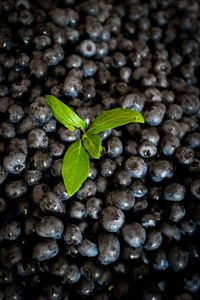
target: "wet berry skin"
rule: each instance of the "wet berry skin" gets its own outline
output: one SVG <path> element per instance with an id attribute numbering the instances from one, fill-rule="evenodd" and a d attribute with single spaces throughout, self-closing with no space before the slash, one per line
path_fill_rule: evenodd
<path id="1" fill-rule="evenodd" d="M 125 217 L 123 212 L 119 209 L 113 206 L 107 206 L 102 212 L 102 225 L 104 228 L 106 230 L 110 232 L 117 232 L 122 226 L 124 222 Z"/>
<path id="2" fill-rule="evenodd" d="M 185 187 L 183 185 L 176 183 L 170 183 L 164 190 L 164 198 L 165 200 L 174 201 L 180 201 L 184 199 L 186 191 Z"/>
<path id="3" fill-rule="evenodd" d="M 116 261 L 119 256 L 120 252 L 120 244 L 118 239 L 114 234 L 110 233 L 101 233 L 98 238 L 98 242 L 99 254 L 98 258 L 100 262 L 104 265 L 107 265 L 115 261 Z"/>
<path id="4" fill-rule="evenodd" d="M 60 238 L 63 232 L 64 228 L 62 221 L 57 218 L 53 216 L 48 216 L 41 218 L 41 219 L 36 226 L 36 232 L 39 236 L 53 238 L 57 239 Z"/>
<path id="5" fill-rule="evenodd" d="M 39 261 L 42 261 L 47 260 L 57 255 L 57 254 L 59 250 L 58 246 L 55 240 L 46 239 L 48 240 L 40 242 L 33 248 L 33 258 Z"/>
<path id="6" fill-rule="evenodd" d="M 139 247 L 145 242 L 146 238 L 146 233 L 145 231 L 139 223 L 134 222 L 134 223 L 129 224 L 125 224 L 123 228 L 122 229 L 122 234 L 125 241 L 131 246 L 136 248 Z"/>

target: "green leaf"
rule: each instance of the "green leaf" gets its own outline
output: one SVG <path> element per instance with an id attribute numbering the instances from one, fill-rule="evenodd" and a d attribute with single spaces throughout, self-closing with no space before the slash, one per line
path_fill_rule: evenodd
<path id="1" fill-rule="evenodd" d="M 45 98 L 48 105 L 52 110 L 53 112 L 53 116 L 61 123 L 71 131 L 74 131 L 75 127 L 76 127 L 84 129 L 86 125 L 85 124 L 83 120 L 72 110 L 57 98 L 51 95 L 45 95 Z"/>
<path id="2" fill-rule="evenodd" d="M 68 196 L 70 197 L 77 192 L 80 188 L 83 182 L 86 180 L 89 173 L 90 164 L 89 161 L 89 156 L 87 152 L 85 150 L 82 144 L 80 138 L 79 140 L 70 145 L 70 146 L 65 154 L 63 161 L 62 170 L 62 174 L 64 182 L 67 192 Z"/>
<path id="3" fill-rule="evenodd" d="M 102 142 L 101 138 L 97 135 L 91 134 L 84 134 L 83 137 L 83 144 L 88 153 L 94 158 L 99 159 L 100 157 L 100 153 L 102 149 Z"/>
<path id="4" fill-rule="evenodd" d="M 134 110 L 126 108 L 118 108 L 107 111 L 106 111 L 98 115 L 97 117 L 90 126 L 87 132 L 88 133 L 97 134 L 105 130 L 111 129 L 119 126 L 134 122 L 137 122 L 144 123 L 144 119 L 140 113 Z"/>

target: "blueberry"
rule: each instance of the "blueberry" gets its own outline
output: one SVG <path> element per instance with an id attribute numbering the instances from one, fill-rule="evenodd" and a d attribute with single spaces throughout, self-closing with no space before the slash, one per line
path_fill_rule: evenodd
<path id="1" fill-rule="evenodd" d="M 50 168 L 52 160 L 50 156 L 49 157 L 48 153 L 44 152 L 37 150 L 39 151 L 36 151 L 32 159 L 33 161 L 33 165 L 37 170 L 42 172 Z"/>
<path id="2" fill-rule="evenodd" d="M 9 146 L 9 151 L 12 152 L 21 152 L 25 154 L 29 153 L 28 152 L 27 141 L 26 139 L 21 139 L 15 138 L 11 140 Z"/>
<path id="3" fill-rule="evenodd" d="M 41 102 L 35 102 L 31 104 L 29 108 L 29 116 L 34 120 L 32 121 L 36 122 L 40 124 L 43 124 L 49 122 L 52 116 L 52 113 L 49 107 L 45 104 Z"/>
<path id="4" fill-rule="evenodd" d="M 51 174 L 55 177 L 61 177 L 62 173 L 62 166 L 63 160 L 61 159 L 58 159 L 54 160 L 51 166 Z"/>
<path id="5" fill-rule="evenodd" d="M 42 218 L 41 218 L 39 222 L 36 225 L 36 232 L 39 236 L 51 238 L 60 238 L 63 232 L 64 228 L 64 226 L 61 220 L 53 216 L 46 216 Z"/>
<path id="6" fill-rule="evenodd" d="M 68 266 L 67 271 L 65 277 L 65 279 L 63 280 L 67 281 L 65 282 L 69 284 L 73 284 L 77 282 L 78 282 L 81 276 L 81 273 L 77 265 L 76 264 L 72 264 Z"/>
<path id="7" fill-rule="evenodd" d="M 120 170 L 115 174 L 116 176 L 116 181 L 120 186 L 124 187 L 129 186 L 129 185 L 131 182 L 131 178 L 128 172 L 129 171 L 124 170 Z"/>
<path id="8" fill-rule="evenodd" d="M 119 73 L 122 80 L 123 81 L 127 83 L 130 81 L 131 73 L 132 73 L 131 68 L 127 67 L 124 67 L 120 68 L 120 69 Z"/>
<path id="9" fill-rule="evenodd" d="M 80 138 L 80 130 L 76 128 L 72 133 L 69 129 L 68 129 L 61 127 L 58 131 L 58 133 L 60 137 L 61 141 L 66 142 L 73 142 Z"/>
<path id="10" fill-rule="evenodd" d="M 162 94 L 157 88 L 149 87 L 151 88 L 147 88 L 144 93 L 144 94 L 146 97 L 146 101 L 153 104 L 154 103 L 160 103 L 162 100 Z"/>
<path id="11" fill-rule="evenodd" d="M 81 220 L 82 219 L 86 217 L 87 215 L 86 209 L 84 203 L 82 203 L 79 201 L 73 200 L 75 201 L 72 201 L 70 206 L 69 213 L 70 218 L 73 218 Z"/>
<path id="12" fill-rule="evenodd" d="M 68 58 L 67 60 L 66 67 L 69 68 L 80 68 L 82 64 L 82 58 L 80 56 L 75 54 L 71 54 Z"/>
<path id="13" fill-rule="evenodd" d="M 58 64 L 58 63 L 64 59 L 64 51 L 61 45 L 57 44 L 56 44 L 52 47 L 54 48 L 50 48 L 46 49 L 43 55 L 43 59 L 45 63 L 46 62 L 48 67 L 50 66 L 54 66 Z"/>
<path id="14" fill-rule="evenodd" d="M 126 160 L 125 164 L 125 168 L 129 173 L 131 177 L 136 178 L 143 178 L 147 171 L 147 165 L 143 159 L 139 157 L 135 156 L 132 156 Z"/>
<path id="15" fill-rule="evenodd" d="M 61 27 L 63 27 L 67 25 L 76 26 L 77 20 L 78 22 L 79 17 L 78 13 L 74 10 L 68 7 L 69 8 L 64 9 L 56 8 L 51 12 L 51 17 L 54 23 Z"/>
<path id="16" fill-rule="evenodd" d="M 197 96 L 193 95 L 184 94 L 182 95 L 181 96 L 179 100 L 180 100 L 180 105 L 184 113 L 190 115 L 195 113 L 199 107 L 200 106 L 200 102 Z"/>
<path id="17" fill-rule="evenodd" d="M 28 67 L 29 65 L 30 60 L 29 56 L 25 53 L 20 53 L 17 58 L 16 60 L 16 64 L 15 69 L 16 71 L 20 71 Z"/>
<path id="18" fill-rule="evenodd" d="M 77 197 L 82 200 L 83 199 L 87 199 L 89 197 L 95 196 L 97 191 L 97 188 L 95 183 L 91 179 L 87 179 L 77 193 Z"/>
<path id="19" fill-rule="evenodd" d="M 102 225 L 104 229 L 110 232 L 118 232 L 123 225 L 125 218 L 124 214 L 120 209 L 113 206 L 107 206 L 102 212 Z"/>
<path id="20" fill-rule="evenodd" d="M 98 69 L 96 64 L 94 63 L 96 62 L 90 61 L 84 61 L 82 68 L 83 70 L 83 76 L 88 77 L 93 77 L 94 75 L 97 71 L 97 69 Z"/>
<path id="21" fill-rule="evenodd" d="M 190 191 L 193 196 L 197 199 L 200 199 L 200 180 L 198 179 L 194 181 L 193 181 L 190 186 Z"/>
<path id="22" fill-rule="evenodd" d="M 146 233 L 145 231 L 139 223 L 134 222 L 134 223 L 129 224 L 125 224 L 122 229 L 122 235 L 125 241 L 131 246 L 136 248 L 141 246 L 145 242 L 146 238 Z"/>
<path id="23" fill-rule="evenodd" d="M 48 144 L 48 137 L 45 131 L 39 128 L 38 128 L 31 130 L 28 135 L 28 142 L 29 148 L 42 149 L 43 149 L 47 148 Z"/>
<path id="24" fill-rule="evenodd" d="M 185 235 L 190 235 L 194 234 L 194 233 L 196 229 L 196 223 L 192 220 L 185 220 L 181 222 L 181 233 Z"/>
<path id="25" fill-rule="evenodd" d="M 101 175 L 105 177 L 109 177 L 112 176 L 116 168 L 116 165 L 114 161 L 110 159 L 104 159 L 103 161 L 102 159 L 101 166 Z"/>
<path id="26" fill-rule="evenodd" d="M 167 269 L 169 265 L 165 251 L 162 249 L 158 249 L 160 250 L 155 251 L 152 258 L 152 265 L 155 270 L 163 271 Z"/>
<path id="27" fill-rule="evenodd" d="M 63 87 L 64 94 L 69 97 L 77 97 L 78 95 L 82 90 L 82 83 L 80 79 L 81 78 L 76 77 L 72 75 L 68 75 L 65 80 Z"/>
<path id="28" fill-rule="evenodd" d="M 33 203 L 40 205 L 39 204 L 43 196 L 48 192 L 50 192 L 50 188 L 47 184 L 43 183 L 39 184 L 37 184 L 37 185 L 33 187 L 32 195 L 32 199 Z"/>
<path id="29" fill-rule="evenodd" d="M 180 121 L 179 124 L 181 127 L 181 131 L 179 135 L 179 139 L 182 139 L 187 133 L 191 132 L 191 128 L 189 124 L 186 122 Z"/>
<path id="30" fill-rule="evenodd" d="M 51 45 L 51 40 L 49 36 L 45 35 L 40 35 L 36 36 L 33 40 L 34 45 L 35 43 L 35 48 L 38 50 L 40 50 L 46 47 Z"/>
<path id="31" fill-rule="evenodd" d="M 90 161 L 90 170 L 88 176 L 88 178 L 93 180 L 97 177 L 98 171 L 96 166 L 94 162 Z"/>
<path id="32" fill-rule="evenodd" d="M 153 143 L 146 141 L 142 142 L 139 146 L 138 151 L 141 157 L 144 158 L 150 158 L 155 156 L 157 152 L 157 148 L 156 147 Z"/>
<path id="33" fill-rule="evenodd" d="M 77 292 L 81 297 L 85 297 L 90 295 L 93 291 L 95 287 L 94 283 L 92 282 L 94 281 L 89 281 L 83 278 L 82 277 L 78 284 Z"/>
<path id="34" fill-rule="evenodd" d="M 169 265 L 170 265 L 174 272 L 178 272 L 181 271 L 186 268 L 186 267 L 188 263 L 189 254 L 188 252 L 183 250 L 177 246 L 174 246 L 174 247 L 170 249 L 168 256 Z"/>
<path id="35" fill-rule="evenodd" d="M 173 175 L 173 167 L 172 163 L 166 160 L 160 160 L 156 161 L 153 161 L 150 166 L 149 171 L 150 175 L 152 180 L 156 182 L 159 182 L 167 178 L 171 178 Z"/>
<path id="36" fill-rule="evenodd" d="M 116 190 L 114 191 L 109 193 L 106 198 L 106 201 L 108 205 L 113 205 L 113 204 L 119 208 L 119 209 L 124 210 L 129 210 L 133 207 L 135 203 L 135 199 L 133 194 L 130 189 L 126 188 L 122 188 L 124 189 Z"/>
<path id="37" fill-rule="evenodd" d="M 141 224 L 144 228 L 151 227 L 155 227 L 156 223 L 156 219 L 154 215 L 152 214 L 144 214 L 141 219 Z"/>
<path id="38" fill-rule="evenodd" d="M 17 244 L 15 243 L 11 243 L 13 244 L 8 244 L 8 245 L 1 248 L 0 255 L 1 253 L 0 259 L 3 266 L 10 268 L 10 267 L 15 265 L 16 264 L 20 261 L 22 260 L 23 256 L 21 247 Z"/>
<path id="39" fill-rule="evenodd" d="M 63 238 L 65 242 L 69 245 L 77 245 L 81 243 L 82 239 L 82 235 L 80 230 L 79 227 L 73 224 L 67 224 L 65 227 L 64 233 L 63 234 Z"/>
<path id="40" fill-rule="evenodd" d="M 200 275 L 197 273 L 193 273 L 195 274 L 187 274 L 185 275 L 183 281 L 184 279 L 184 289 L 191 293 L 195 293 L 199 290 L 200 286 Z"/>
<path id="41" fill-rule="evenodd" d="M 81 269 L 82 276 L 88 280 L 92 280 L 97 281 L 100 277 L 102 273 L 102 269 L 96 264 L 95 264 L 91 261 L 87 261 L 82 264 Z"/>
<path id="42" fill-rule="evenodd" d="M 139 198 L 144 196 L 147 192 L 148 191 L 145 185 L 139 180 L 134 180 L 132 184 L 131 185 L 131 190 L 134 196 L 134 197 L 138 197 Z"/>
<path id="43" fill-rule="evenodd" d="M 161 233 L 167 237 L 170 241 L 173 239 L 177 240 L 178 241 L 180 240 L 181 236 L 180 231 L 176 225 L 174 224 L 172 225 L 168 223 L 163 223 L 161 227 Z"/>
<path id="44" fill-rule="evenodd" d="M 39 204 L 42 211 L 45 212 L 53 212 L 55 213 L 62 212 L 62 203 L 60 199 L 55 193 L 51 192 L 46 192 L 42 198 Z"/>
<path id="45" fill-rule="evenodd" d="M 169 216 L 170 220 L 174 222 L 178 222 L 184 217 L 186 212 L 184 207 L 178 203 L 173 203 L 171 207 L 170 215 Z"/>
<path id="46" fill-rule="evenodd" d="M 20 223 L 15 221 L 14 221 L 6 223 L 2 226 L 0 232 L 1 230 L 1 235 L 2 235 L 4 239 L 9 240 L 16 240 L 21 234 L 21 230 Z"/>
<path id="47" fill-rule="evenodd" d="M 107 190 L 108 186 L 108 182 L 107 178 L 103 177 L 104 176 L 99 176 L 96 181 L 95 184 L 96 182 L 97 192 L 99 193 L 103 193 Z"/>
<path id="48" fill-rule="evenodd" d="M 66 189 L 63 182 L 60 182 L 54 186 L 54 191 L 53 189 L 54 193 L 55 193 L 59 196 L 62 201 L 69 199 L 69 197 L 68 197 Z"/>
<path id="49" fill-rule="evenodd" d="M 83 40 L 80 45 L 80 52 L 83 56 L 87 57 L 91 57 L 95 55 L 96 53 L 96 45 L 93 41 L 88 39 L 89 40 Z"/>
<path id="50" fill-rule="evenodd" d="M 112 137 L 112 138 L 108 140 L 107 145 L 108 149 L 107 151 L 110 158 L 114 158 L 120 156 L 123 150 L 123 146 L 121 140 L 117 137 Z"/>
<path id="51" fill-rule="evenodd" d="M 150 229 L 152 230 L 147 233 L 146 241 L 144 245 L 144 248 L 149 251 L 152 251 L 160 247 L 161 244 L 163 239 L 161 233 L 153 229 Z"/>
<path id="52" fill-rule="evenodd" d="M 22 134 L 26 133 L 33 129 L 37 127 L 37 126 L 34 122 L 30 117 L 26 117 L 23 121 L 22 119 L 22 122 L 20 122 L 17 128 L 17 132 L 19 135 Z"/>
<path id="53" fill-rule="evenodd" d="M 14 104 L 14 102 L 11 98 L 7 97 L 1 97 L 0 107 L 0 111 L 1 113 L 5 113 L 8 112 L 9 107 Z"/>
<path id="54" fill-rule="evenodd" d="M 49 284 L 44 285 L 44 287 L 42 289 L 42 294 L 44 298 L 41 299 L 52 299 L 58 300 L 61 299 L 62 293 L 62 286 L 57 284 L 47 283 Z M 42 298 L 38 298 L 40 299 Z"/>
<path id="55" fill-rule="evenodd" d="M 57 254 L 59 250 L 58 246 L 55 240 L 52 239 L 52 240 L 49 239 L 38 243 L 33 249 L 33 258 L 39 261 L 42 261 L 47 260 L 57 255 Z"/>
<path id="56" fill-rule="evenodd" d="M 164 134 L 170 134 L 174 136 L 179 137 L 179 136 L 181 132 L 181 128 L 178 122 L 174 120 L 168 120 L 164 121 L 161 127 Z"/>
<path id="57" fill-rule="evenodd" d="M 79 31 L 73 28 L 67 27 L 66 26 L 65 31 L 66 37 L 68 42 L 72 43 L 76 43 L 78 41 L 80 37 Z"/>
<path id="58" fill-rule="evenodd" d="M 151 298 L 156 300 L 160 300 L 161 299 L 161 295 L 162 295 L 160 290 L 159 289 L 155 284 L 154 282 L 148 282 L 150 283 L 146 284 L 145 288 L 143 290 L 143 299 L 146 300 L 151 299 Z"/>
<path id="59" fill-rule="evenodd" d="M 177 104 L 170 104 L 167 109 L 167 112 L 166 113 L 169 119 L 177 121 L 177 120 L 181 120 L 183 112 L 182 107 Z"/>
<path id="60" fill-rule="evenodd" d="M 5 187 L 5 191 L 8 198 L 15 199 L 22 197 L 27 191 L 27 186 L 23 180 L 14 180 L 12 181 L 7 183 Z"/>
<path id="61" fill-rule="evenodd" d="M 37 58 L 33 59 L 30 63 L 30 70 L 31 75 L 33 75 L 38 79 L 40 79 L 44 77 L 47 73 L 47 63 L 45 62 L 41 59 L 35 59 Z"/>
<path id="62" fill-rule="evenodd" d="M 101 211 L 102 201 L 101 199 L 94 197 L 92 197 L 88 199 L 86 203 L 86 210 L 89 216 L 94 219 L 98 219 L 98 213 Z"/>
<path id="63" fill-rule="evenodd" d="M 125 96 L 122 102 L 122 108 L 130 108 L 139 112 L 141 112 L 143 109 L 145 100 L 143 95 L 141 93 L 137 92 L 133 94 L 129 94 Z"/>
<path id="64" fill-rule="evenodd" d="M 180 145 L 180 141 L 179 141 L 178 137 L 174 136 L 175 135 L 167 134 L 169 135 L 165 135 L 161 140 L 161 145 L 160 143 L 161 150 L 165 155 L 169 156 L 173 155 L 176 150 Z"/>
<path id="65" fill-rule="evenodd" d="M 7 122 L 4 122 L 0 124 L 0 137 L 6 138 L 7 139 L 11 139 L 15 137 L 16 131 L 15 133 L 15 128 L 11 123 Z"/>
<path id="66" fill-rule="evenodd" d="M 17 105 L 18 104 L 14 104 L 10 106 L 8 110 L 9 114 L 10 114 L 9 118 L 11 123 L 17 123 L 22 120 L 23 116 L 24 116 L 24 112 L 21 106 Z"/>
<path id="67" fill-rule="evenodd" d="M 169 186 L 168 184 L 164 190 L 164 198 L 165 200 L 176 201 L 180 201 L 184 199 L 186 191 L 185 187 L 183 185 L 176 183 L 170 183 Z"/>
<path id="68" fill-rule="evenodd" d="M 151 143 L 155 145 L 156 147 L 158 144 L 160 139 L 160 135 L 159 135 L 157 130 L 156 127 L 152 127 L 144 129 L 143 129 L 141 133 L 141 137 L 142 139 Z"/>
<path id="69" fill-rule="evenodd" d="M 95 41 L 95 40 L 99 39 L 101 33 L 103 29 L 102 25 L 100 25 L 102 24 L 96 21 L 92 21 L 90 22 L 88 21 L 86 25 L 86 31 L 90 38 Z"/>
<path id="70" fill-rule="evenodd" d="M 66 259 L 62 256 L 59 256 L 57 255 L 50 265 L 50 270 L 51 274 L 57 276 L 62 277 L 67 273 L 68 267 L 68 263 Z"/>
<path id="71" fill-rule="evenodd" d="M 83 238 L 80 245 L 78 246 L 78 250 L 79 252 L 82 256 L 93 257 L 97 256 L 99 252 L 97 247 L 95 243 L 92 242 L 86 238 Z"/>
<path id="72" fill-rule="evenodd" d="M 191 130 L 192 131 L 196 130 L 198 127 L 198 121 L 196 117 L 192 115 L 188 116 L 186 116 L 182 118 L 182 121 L 186 123 L 190 126 Z"/>
<path id="73" fill-rule="evenodd" d="M 200 133 L 198 132 L 193 132 L 189 134 L 186 139 L 186 143 L 189 147 L 195 149 L 193 148 L 197 148 L 200 147 Z"/>
<path id="74" fill-rule="evenodd" d="M 131 156 L 137 155 L 138 151 L 138 143 L 132 140 L 128 140 L 127 143 L 127 145 L 125 147 L 125 153 L 128 154 L 133 155 Z"/>
<path id="75" fill-rule="evenodd" d="M 187 165 L 185 166 L 192 164 L 194 160 L 194 156 L 195 156 L 193 149 L 192 149 L 188 147 L 181 147 L 177 149 L 175 155 L 179 163 L 183 165 Z"/>
<path id="76" fill-rule="evenodd" d="M 98 255 L 98 257 L 101 263 L 105 265 L 109 264 L 117 260 L 119 256 L 120 252 L 120 243 L 118 239 L 114 234 L 110 233 L 101 233 L 98 238 L 99 257 Z"/>
<path id="77" fill-rule="evenodd" d="M 53 119 L 48 122 L 44 124 L 43 128 L 47 133 L 50 132 L 55 132 L 56 131 L 56 127 L 57 121 L 54 119 Z"/>

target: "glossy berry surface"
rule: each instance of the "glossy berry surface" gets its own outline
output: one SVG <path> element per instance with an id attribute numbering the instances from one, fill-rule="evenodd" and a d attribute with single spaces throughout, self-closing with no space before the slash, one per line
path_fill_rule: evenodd
<path id="1" fill-rule="evenodd" d="M 69 300 L 74 299 L 105 300 L 200 300 L 200 249 L 199 245 L 200 223 L 200 53 L 200 4 L 198 0 L 157 0 L 97 1 L 55 0 L 41 1 L 19 0 L 0 0 L 0 300 Z M 67 192 L 62 176 L 62 167 L 64 156 L 70 145 L 81 137 L 82 131 L 78 127 L 72 132 L 55 118 L 45 99 L 45 95 L 54 95 L 82 118 L 86 125 L 85 131 L 100 113 L 117 108 L 131 109 L 140 112 L 145 120 L 144 124 L 135 122 L 99 133 L 102 144 L 101 159 L 90 158 L 90 171 L 84 183 L 71 198 Z"/>

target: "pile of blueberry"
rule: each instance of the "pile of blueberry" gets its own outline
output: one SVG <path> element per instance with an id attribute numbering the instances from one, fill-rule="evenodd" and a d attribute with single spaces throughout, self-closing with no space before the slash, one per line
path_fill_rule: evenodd
<path id="1" fill-rule="evenodd" d="M 0 300 L 65 300 L 85 298 L 95 300 L 123 299 L 146 300 L 200 300 L 200 248 L 199 244 L 200 202 L 200 2 L 196 0 L 91 0 L 87 1 L 69 0 L 0 0 L 0 225 Z M 145 124 L 134 123 L 101 133 L 103 148 L 101 160 L 90 159 L 91 168 L 88 178 L 79 191 L 69 200 L 61 175 L 62 160 L 68 146 L 80 137 L 79 129 L 71 132 L 55 120 L 44 98 L 44 94 L 52 94 L 68 105 L 89 125 L 100 112 L 117 107 L 130 108 L 141 112 L 145 119 Z"/>

